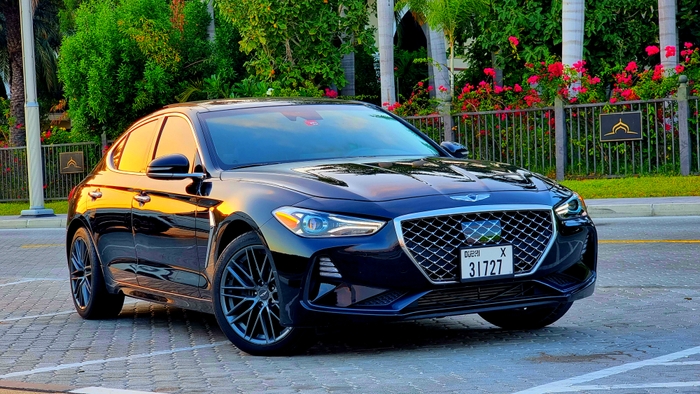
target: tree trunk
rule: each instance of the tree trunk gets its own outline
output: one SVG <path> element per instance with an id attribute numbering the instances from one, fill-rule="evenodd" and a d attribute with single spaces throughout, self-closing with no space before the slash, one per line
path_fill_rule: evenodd
<path id="1" fill-rule="evenodd" d="M 659 35 L 661 64 L 662 64 L 667 74 L 672 73 L 677 64 L 678 54 L 679 50 L 677 43 L 676 16 L 676 0 L 658 0 L 659 22 Z M 675 52 L 674 56 L 666 57 L 666 52 L 665 48 L 671 46 L 675 48 Z"/>
<path id="2" fill-rule="evenodd" d="M 355 52 L 350 52 L 342 57 L 341 64 L 344 70 L 344 75 L 346 80 L 346 84 L 341 90 L 341 95 L 346 96 L 355 96 Z"/>
<path id="3" fill-rule="evenodd" d="M 392 104 L 396 103 L 396 93 L 394 77 L 394 48 L 393 44 L 394 22 L 394 0 L 377 0 L 378 30 L 378 43 L 380 58 L 380 74 L 381 96 L 381 102 Z"/>
<path id="4" fill-rule="evenodd" d="M 562 17 L 562 60 L 563 64 L 570 67 L 575 63 L 583 59 L 584 18 L 585 14 L 585 4 L 584 0 L 563 0 Z"/>
<path id="5" fill-rule="evenodd" d="M 15 123 L 10 130 L 10 146 L 22 146 L 26 145 L 26 140 L 24 122 L 25 115 L 24 110 L 24 104 L 25 96 L 24 89 L 23 68 L 19 1 L 10 1 L 9 6 L 4 12 L 6 23 L 6 35 L 10 67 L 10 116 L 14 118 Z"/>
<path id="6" fill-rule="evenodd" d="M 428 57 L 432 58 L 433 62 L 430 67 L 432 76 L 431 84 L 435 87 L 435 96 L 443 101 L 449 101 L 450 91 L 446 92 L 440 92 L 437 88 L 442 85 L 450 89 L 449 73 L 446 56 L 445 38 L 442 31 L 431 29 L 426 22 L 423 26 L 423 30 L 427 37 L 428 49 Z"/>

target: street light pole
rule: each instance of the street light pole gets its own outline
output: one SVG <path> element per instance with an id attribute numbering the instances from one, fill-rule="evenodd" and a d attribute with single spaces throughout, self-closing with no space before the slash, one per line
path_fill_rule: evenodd
<path id="1" fill-rule="evenodd" d="M 21 211 L 21 216 L 33 216 L 54 215 L 53 209 L 44 209 L 43 176 L 41 150 L 39 105 L 37 101 L 36 78 L 34 51 L 33 14 L 31 0 L 21 0 L 20 4 L 22 45 L 24 73 L 26 145 L 27 153 L 30 209 Z"/>

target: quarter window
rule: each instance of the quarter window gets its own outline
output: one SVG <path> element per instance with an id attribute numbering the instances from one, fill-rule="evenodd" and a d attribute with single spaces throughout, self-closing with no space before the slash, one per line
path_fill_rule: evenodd
<path id="1" fill-rule="evenodd" d="M 156 132 L 157 121 L 152 121 L 138 127 L 131 131 L 127 137 L 126 143 L 121 154 L 121 159 L 118 161 L 117 168 L 122 171 L 145 173 L 147 165 L 150 159 L 151 149 Z"/>

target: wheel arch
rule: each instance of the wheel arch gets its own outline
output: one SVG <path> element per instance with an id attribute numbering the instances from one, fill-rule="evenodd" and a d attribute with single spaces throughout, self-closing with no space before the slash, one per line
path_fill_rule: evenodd
<path id="1" fill-rule="evenodd" d="M 91 232 L 89 224 L 86 219 L 80 216 L 75 216 L 69 223 L 66 230 L 66 255 L 69 256 L 71 244 L 73 237 L 79 228 L 84 228 L 87 230 L 93 244 L 94 246 L 94 241 L 92 238 Z"/>

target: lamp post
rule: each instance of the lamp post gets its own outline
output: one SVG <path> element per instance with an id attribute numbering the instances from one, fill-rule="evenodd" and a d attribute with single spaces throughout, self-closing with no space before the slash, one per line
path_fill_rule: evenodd
<path id="1" fill-rule="evenodd" d="M 20 4 L 22 45 L 25 92 L 25 114 L 26 142 L 28 170 L 30 209 L 20 211 L 22 216 L 35 216 L 54 215 L 53 209 L 44 209 L 44 199 L 42 161 L 41 153 L 39 105 L 37 101 L 35 62 L 34 55 L 33 12 L 31 0 L 21 0 Z"/>

